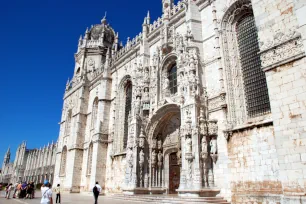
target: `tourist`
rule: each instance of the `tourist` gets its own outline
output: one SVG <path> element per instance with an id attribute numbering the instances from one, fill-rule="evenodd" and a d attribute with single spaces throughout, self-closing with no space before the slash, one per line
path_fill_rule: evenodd
<path id="1" fill-rule="evenodd" d="M 42 197 L 41 200 L 41 204 L 53 204 L 52 195 L 51 185 L 48 180 L 45 180 L 43 186 L 41 188 Z"/>
<path id="2" fill-rule="evenodd" d="M 16 198 L 20 198 L 21 191 L 22 185 L 20 182 L 17 186 Z"/>
<path id="3" fill-rule="evenodd" d="M 6 188 L 6 196 L 5 196 L 8 200 L 10 198 L 10 194 L 13 187 L 12 183 L 11 183 L 7 185 Z"/>
<path id="4" fill-rule="evenodd" d="M 31 197 L 33 200 L 35 193 L 35 187 L 34 182 L 31 182 L 30 185 L 32 189 L 32 193 Z"/>
<path id="5" fill-rule="evenodd" d="M 21 192 L 19 198 L 25 198 L 26 196 L 26 192 L 27 186 L 28 186 L 26 182 L 24 182 L 21 187 Z"/>
<path id="6" fill-rule="evenodd" d="M 31 183 L 29 183 L 26 189 L 26 197 L 24 198 L 28 198 L 32 199 L 32 195 L 33 189 Z"/>
<path id="7" fill-rule="evenodd" d="M 60 187 L 60 184 L 57 184 L 57 188 L 56 186 L 54 190 L 56 194 L 56 203 L 61 203 Z"/>
<path id="8" fill-rule="evenodd" d="M 97 181 L 96 184 L 93 189 L 93 192 L 95 200 L 95 204 L 99 203 L 98 202 L 98 197 L 101 192 L 102 188 L 101 187 L 98 183 Z"/>
<path id="9" fill-rule="evenodd" d="M 14 191 L 13 198 L 16 198 L 17 190 L 17 188 L 19 184 L 17 181 L 14 186 Z"/>

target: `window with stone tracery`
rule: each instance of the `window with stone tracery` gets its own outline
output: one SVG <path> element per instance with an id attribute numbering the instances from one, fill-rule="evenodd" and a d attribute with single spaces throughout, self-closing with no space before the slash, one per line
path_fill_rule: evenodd
<path id="1" fill-rule="evenodd" d="M 91 128 L 92 130 L 95 126 L 97 120 L 98 108 L 98 98 L 96 97 L 93 103 L 92 109 L 92 113 L 90 114 L 92 114 L 91 121 Z"/>
<path id="2" fill-rule="evenodd" d="M 91 142 L 88 149 L 88 155 L 87 170 L 87 175 L 91 175 L 92 165 L 92 158 L 93 154 L 92 156 L 93 152 L 93 145 Z"/>
<path id="3" fill-rule="evenodd" d="M 68 147 L 64 146 L 62 151 L 61 158 L 60 172 L 60 176 L 65 176 L 66 172 L 67 154 L 67 148 Z"/>
<path id="4" fill-rule="evenodd" d="M 72 112 L 70 109 L 67 114 L 65 125 L 65 134 L 66 136 L 70 135 L 71 126 Z"/>
<path id="5" fill-rule="evenodd" d="M 118 87 L 118 94 L 116 98 L 115 126 L 114 127 L 114 154 L 121 153 L 124 151 L 127 145 L 129 125 L 129 118 L 132 108 L 132 81 L 130 80 L 130 76 L 125 76 L 122 80 Z"/>
<path id="6" fill-rule="evenodd" d="M 270 112 L 270 105 L 265 75 L 261 68 L 261 61 L 260 61 L 258 36 L 251 4 L 251 0 L 244 0 L 245 4 L 235 3 L 225 12 L 222 22 L 222 35 L 225 71 L 225 75 L 227 86 L 228 108 L 228 121 L 233 128 L 236 125 L 245 123 L 246 119 L 264 115 Z"/>
<path id="7" fill-rule="evenodd" d="M 169 89 L 171 94 L 173 94 L 177 93 L 177 67 L 175 63 L 170 69 L 168 73 L 169 75 L 168 80 L 169 78 Z"/>
<path id="8" fill-rule="evenodd" d="M 236 27 L 238 45 L 239 49 L 240 59 L 244 84 L 244 88 L 246 101 L 247 112 L 249 117 L 254 117 L 258 116 L 263 115 L 270 112 L 270 105 L 267 86 L 265 74 L 261 68 L 261 63 L 259 53 L 259 47 L 257 31 L 253 15 L 246 15 L 239 20 Z"/>
<path id="9" fill-rule="evenodd" d="M 131 110 L 132 96 L 132 84 L 128 82 L 125 88 L 125 105 L 124 122 L 124 133 L 123 144 L 123 148 L 125 149 L 127 145 L 128 133 L 129 118 Z"/>

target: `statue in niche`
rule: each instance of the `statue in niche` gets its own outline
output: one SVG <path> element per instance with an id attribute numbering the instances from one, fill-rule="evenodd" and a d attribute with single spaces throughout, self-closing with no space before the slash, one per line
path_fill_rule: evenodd
<path id="1" fill-rule="evenodd" d="M 156 163 L 156 157 L 157 155 L 154 149 L 152 152 L 152 164 L 155 165 Z"/>
<path id="2" fill-rule="evenodd" d="M 144 163 L 144 153 L 142 149 L 139 154 L 139 163 L 142 164 Z"/>
<path id="3" fill-rule="evenodd" d="M 144 102 L 145 101 L 149 101 L 150 100 L 148 88 L 145 88 L 144 90 L 143 97 Z"/>
<path id="4" fill-rule="evenodd" d="M 145 139 L 146 138 L 143 137 L 139 138 L 139 146 L 140 148 L 144 148 L 145 143 Z"/>
<path id="5" fill-rule="evenodd" d="M 187 137 L 186 140 L 186 153 L 192 153 L 192 141 L 190 137 Z"/>
<path id="6" fill-rule="evenodd" d="M 206 137 L 204 137 L 203 136 L 201 145 L 202 153 L 207 153 L 207 144 Z"/>
<path id="7" fill-rule="evenodd" d="M 209 153 L 213 154 L 217 154 L 217 140 L 215 139 L 211 139 L 210 144 L 211 148 L 211 152 Z"/>
<path id="8" fill-rule="evenodd" d="M 158 165 L 161 166 L 162 165 L 163 157 L 163 153 L 162 155 L 161 151 L 159 151 L 158 156 Z"/>
<path id="9" fill-rule="evenodd" d="M 162 149 L 162 140 L 158 140 L 158 149 Z"/>
<path id="10" fill-rule="evenodd" d="M 157 147 L 157 140 L 156 139 L 152 139 L 152 147 L 153 149 Z"/>

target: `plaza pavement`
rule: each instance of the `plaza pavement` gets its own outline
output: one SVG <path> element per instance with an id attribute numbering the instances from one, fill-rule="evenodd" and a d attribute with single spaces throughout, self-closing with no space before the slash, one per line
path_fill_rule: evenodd
<path id="1" fill-rule="evenodd" d="M 88 194 L 62 194 L 62 204 L 94 204 L 94 199 L 92 195 Z M 0 204 L 40 204 L 40 198 L 41 193 L 38 191 L 36 192 L 38 196 L 34 199 L 8 199 L 4 198 L 4 191 L 0 191 Z M 115 200 L 109 197 L 105 196 L 100 196 L 98 202 L 99 200 L 98 204 L 129 204 L 136 203 L 133 201 Z M 55 195 L 53 195 L 53 204 L 55 204 Z M 144 202 L 137 202 L 138 204 Z"/>

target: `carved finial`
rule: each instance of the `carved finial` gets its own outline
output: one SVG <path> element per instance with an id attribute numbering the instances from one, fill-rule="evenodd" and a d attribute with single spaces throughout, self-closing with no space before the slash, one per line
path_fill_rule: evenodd
<path id="1" fill-rule="evenodd" d="M 89 33 L 88 27 L 87 26 L 86 31 L 85 33 Z"/>
<path id="2" fill-rule="evenodd" d="M 107 12 L 105 12 L 105 14 L 102 20 L 101 21 L 102 24 L 106 24 L 107 22 L 106 18 L 107 14 Z"/>

